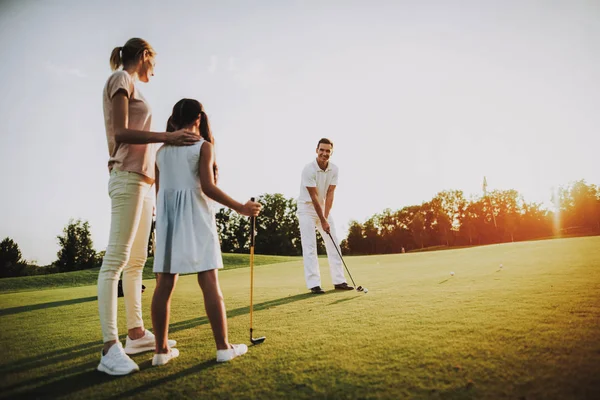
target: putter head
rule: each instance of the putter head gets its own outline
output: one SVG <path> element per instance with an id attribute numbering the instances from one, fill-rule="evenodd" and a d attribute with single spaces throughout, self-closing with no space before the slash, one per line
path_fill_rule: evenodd
<path id="1" fill-rule="evenodd" d="M 364 291 L 363 287 L 361 286 L 359 286 L 355 289 L 360 292 Z"/>
<path id="2" fill-rule="evenodd" d="M 252 338 L 250 340 L 253 345 L 255 345 L 263 343 L 265 341 L 266 337 L 262 336 L 264 337 L 254 338 L 250 337 Z"/>

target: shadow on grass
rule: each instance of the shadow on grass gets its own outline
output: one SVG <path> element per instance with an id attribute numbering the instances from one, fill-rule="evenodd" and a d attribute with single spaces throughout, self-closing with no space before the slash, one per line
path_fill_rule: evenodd
<path id="1" fill-rule="evenodd" d="M 341 303 L 342 302 L 353 300 L 358 298 L 358 296 L 354 296 L 356 297 L 350 297 L 342 299 L 340 299 L 328 304 L 329 306 Z"/>
<path id="2" fill-rule="evenodd" d="M 36 377 L 2 388 L 3 391 L 0 398 L 8 397 L 12 399 L 54 398 L 71 395 L 79 391 L 116 380 L 125 377 L 110 376 L 95 370 L 98 362 L 95 361 L 56 371 L 41 378 Z M 141 385 L 122 393 L 115 394 L 112 398 L 119 399 L 137 396 L 145 391 L 186 376 L 198 373 L 210 367 L 218 365 L 215 359 L 211 359 L 187 369 Z M 141 372 L 147 369 L 153 368 L 150 360 L 138 363 Z M 39 384 L 45 381 L 49 382 L 31 389 L 18 391 L 19 387 L 25 387 L 34 384 Z M 57 379 L 68 375 L 68 377 Z"/>
<path id="3" fill-rule="evenodd" d="M 310 293 L 306 293 L 268 301 L 254 305 L 253 309 L 255 312 L 290 303 L 306 299 L 315 296 Z M 178 322 L 170 325 L 169 330 L 170 333 L 177 332 L 182 330 L 189 329 L 209 323 L 207 316 L 203 316 L 185 321 Z M 251 311 L 249 306 L 247 307 L 242 307 L 227 311 L 227 317 L 230 318 L 247 314 Z"/>
<path id="4" fill-rule="evenodd" d="M 101 340 L 97 340 L 61 349 L 11 362 L 0 367 L 0 374 L 4 375 L 12 373 L 17 373 L 58 363 L 90 354 L 95 353 L 100 353 L 103 343 Z M 126 338 L 126 333 L 118 338 L 122 341 Z"/>
<path id="5" fill-rule="evenodd" d="M 31 389 L 10 393 L 3 391 L 2 397 L 8 396 L 12 399 L 51 398 L 55 398 L 68 395 L 78 391 L 91 388 L 114 380 L 114 377 L 101 373 L 92 368 L 96 366 L 97 362 L 90 362 L 73 367 L 69 369 L 54 373 L 40 380 L 46 381 L 71 372 L 84 371 L 67 377 L 46 383 Z M 39 383 L 40 379 L 31 379 L 26 382 L 11 386 L 14 389 L 27 384 Z"/>
<path id="6" fill-rule="evenodd" d="M 457 399 L 471 399 L 480 397 L 475 389 L 471 383 L 467 383 L 465 386 L 461 387 L 460 386 L 444 390 L 431 389 L 426 395 L 425 397 L 432 398 L 439 398 L 446 399 L 444 398 Z"/>
<path id="7" fill-rule="evenodd" d="M 56 397 L 70 394 L 91 386 L 101 384 L 112 378 L 95 370 L 98 360 L 77 365 L 41 376 L 33 376 L 24 381 L 2 388 L 3 393 L 0 397 L 4 397 L 7 390 L 17 390 L 21 387 L 34 384 L 42 385 L 25 392 L 18 392 L 12 396 L 32 398 L 39 397 Z M 102 340 L 97 340 L 22 359 L 0 367 L 0 375 L 5 375 L 30 371 L 34 371 L 38 368 L 46 367 L 52 365 L 59 365 L 63 362 L 95 353 L 99 353 L 102 346 Z M 308 293 L 268 301 L 254 305 L 254 310 L 258 311 L 303 300 L 315 296 Z M 206 316 L 176 323 L 170 326 L 170 332 L 180 331 L 209 323 Z M 205 369 L 212 364 L 212 361 L 200 365 L 166 378 L 170 380 Z M 228 318 L 249 314 L 249 307 L 241 307 L 227 312 Z M 155 386 L 154 382 L 141 388 L 145 390 Z M 120 341 L 124 340 L 127 335 L 120 335 Z M 63 379 L 54 380 L 64 375 L 70 375 Z M 79 374 L 72 375 L 71 374 L 83 370 L 87 370 Z M 146 363 L 139 364 L 142 369 Z"/>
<path id="8" fill-rule="evenodd" d="M 96 296 L 94 296 L 81 298 L 51 302 L 30 305 L 8 308 L 0 309 L 0 317 L 3 316 L 21 313 L 24 312 L 37 310 L 58 307 L 89 302 L 98 300 Z"/>
<path id="9" fill-rule="evenodd" d="M 78 373 L 84 370 L 92 369 L 96 367 L 98 363 L 95 361 L 77 365 L 69 368 L 65 368 L 56 370 L 51 373 L 46 375 L 41 379 L 39 377 L 35 377 L 6 386 L 2 386 L 3 395 L 7 394 L 11 391 L 17 389 L 21 387 L 25 387 L 29 386 L 33 384 L 40 383 L 40 381 L 48 381 Z M 32 395 L 37 394 L 41 391 L 37 388 L 30 392 Z M 24 394 L 26 392 L 20 392 Z M 17 395 L 21 395 L 18 392 Z M 37 393 L 32 393 L 35 391 Z M 80 376 L 79 374 L 76 376 Z"/>
<path id="10" fill-rule="evenodd" d="M 216 361 L 211 359 L 182 371 L 166 376 L 163 378 L 154 380 L 134 388 L 122 393 L 115 394 L 112 398 L 115 399 L 121 399 L 134 396 L 138 397 L 145 391 L 162 386 L 172 381 L 194 374 L 199 373 L 204 370 L 217 365 Z M 143 371 L 144 369 L 141 364 L 139 368 Z M 151 368 L 149 360 L 148 362 L 148 368 Z"/>

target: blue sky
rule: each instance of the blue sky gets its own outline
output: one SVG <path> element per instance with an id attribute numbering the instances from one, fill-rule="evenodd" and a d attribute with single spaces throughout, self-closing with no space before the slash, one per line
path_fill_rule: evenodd
<path id="1" fill-rule="evenodd" d="M 58 249 L 56 238 L 71 217 L 90 221 L 96 249 L 103 250 L 108 238 L 110 204 L 107 192 L 107 152 L 101 102 L 102 87 L 110 73 L 108 61 L 111 50 L 131 37 L 144 37 L 158 52 L 155 79 L 139 86 L 153 108 L 153 130 L 162 131 L 173 104 L 183 97 L 194 97 L 204 103 L 216 137 L 222 188 L 240 200 L 266 193 L 282 193 L 287 197 L 297 197 L 301 168 L 313 158 L 317 139 L 328 136 L 336 143 L 332 161 L 340 166 L 340 179 L 333 212 L 339 231 L 344 232 L 351 218 L 361 221 L 388 207 L 394 209 L 426 201 L 443 189 L 462 189 L 467 195 L 480 194 L 483 175 L 487 176 L 490 190 L 515 188 L 529 201 L 549 201 L 551 188 L 580 178 L 600 185 L 598 156 L 600 117 L 600 3 L 596 1 L 203 1 L 113 1 L 89 2 L 57 1 L 1 1 L 0 11 L 0 238 L 9 236 L 18 242 L 25 258 L 45 265 L 55 260 Z"/>

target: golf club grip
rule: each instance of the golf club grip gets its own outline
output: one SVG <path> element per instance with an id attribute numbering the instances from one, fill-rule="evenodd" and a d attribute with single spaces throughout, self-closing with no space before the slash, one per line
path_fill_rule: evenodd
<path id="1" fill-rule="evenodd" d="M 250 228 L 251 232 L 250 236 L 250 246 L 253 247 L 254 247 L 255 243 L 255 236 L 256 222 L 256 218 L 255 216 L 251 216 L 250 219 Z M 255 201 L 255 198 L 253 197 L 252 196 L 250 200 L 253 202 Z"/>

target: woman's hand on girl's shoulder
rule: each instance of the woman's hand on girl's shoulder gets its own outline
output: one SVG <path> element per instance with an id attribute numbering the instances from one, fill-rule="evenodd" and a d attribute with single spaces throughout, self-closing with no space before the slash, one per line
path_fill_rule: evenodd
<path id="1" fill-rule="evenodd" d="M 183 129 L 181 129 L 176 131 L 167 133 L 165 141 L 165 144 L 179 146 L 187 146 L 192 145 L 196 143 L 200 140 L 200 136 L 190 131 Z"/>

